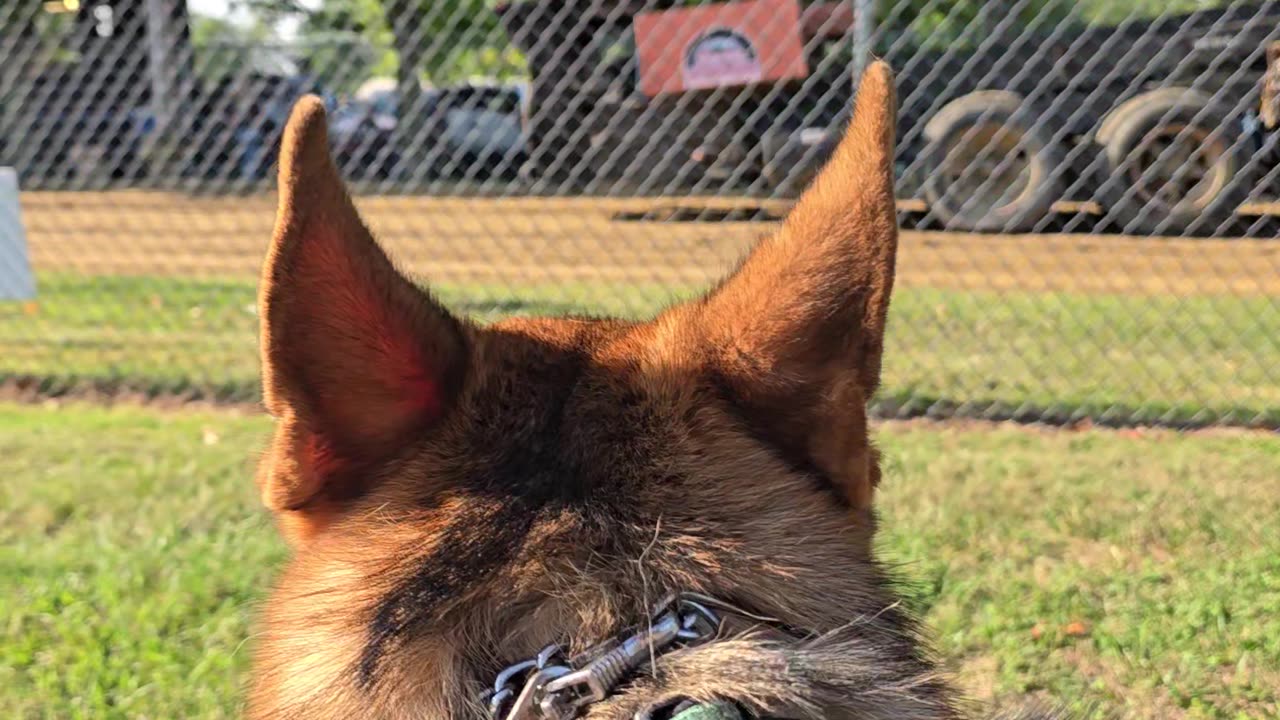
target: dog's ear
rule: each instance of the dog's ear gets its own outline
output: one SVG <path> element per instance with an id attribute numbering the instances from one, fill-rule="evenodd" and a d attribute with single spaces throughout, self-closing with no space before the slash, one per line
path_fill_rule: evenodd
<path id="1" fill-rule="evenodd" d="M 892 73 L 884 62 L 873 62 L 861 79 L 850 125 L 828 163 L 802 195 L 776 235 L 762 241 L 732 276 L 691 311 L 700 335 L 708 341 L 720 371 L 725 373 L 733 394 L 797 451 L 839 465 L 851 442 L 865 445 L 865 403 L 879 385 L 886 317 L 893 283 L 897 238 L 893 167 L 896 102 Z M 856 503 L 869 490 L 857 487 L 849 492 Z M 853 457 L 854 465 L 875 464 Z"/>
<path id="2" fill-rule="evenodd" d="M 259 476 L 265 503 L 276 511 L 305 509 L 319 497 L 337 497 L 361 492 L 361 468 L 391 455 L 410 437 L 439 419 L 455 396 L 465 368 L 466 342 L 464 327 L 396 269 L 360 219 L 330 157 L 324 109 L 318 99 L 308 96 L 297 102 L 284 133 L 280 152 L 278 216 L 259 291 L 264 405 L 279 420 L 276 444 Z"/>

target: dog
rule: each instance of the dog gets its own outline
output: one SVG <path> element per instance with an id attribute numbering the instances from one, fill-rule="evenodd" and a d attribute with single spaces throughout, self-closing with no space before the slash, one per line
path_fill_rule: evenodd
<path id="1" fill-rule="evenodd" d="M 704 296 L 643 322 L 585 317 L 509 319 L 483 328 L 459 319 L 396 269 L 359 217 L 330 157 L 323 106 L 313 97 L 297 102 L 281 144 L 278 216 L 259 291 L 264 401 L 277 426 L 256 475 L 262 498 L 294 551 L 261 615 L 246 713 L 253 719 L 549 718 L 658 719 L 717 703 L 736 717 L 949 720 L 968 711 L 941 674 L 872 549 L 880 459 L 868 435 L 868 401 L 878 387 L 897 243 L 892 169 L 896 104 L 891 70 L 877 61 L 864 72 L 845 137 L 776 233 L 762 240 L 734 272 Z"/>

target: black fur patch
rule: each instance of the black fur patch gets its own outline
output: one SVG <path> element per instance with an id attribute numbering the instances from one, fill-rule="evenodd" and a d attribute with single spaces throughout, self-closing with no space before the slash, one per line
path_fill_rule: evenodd
<path id="1" fill-rule="evenodd" d="M 360 686 L 367 691 L 374 686 L 380 661 L 389 647 L 414 626 L 433 614 L 446 601 L 462 594 L 502 567 L 517 551 L 532 525 L 534 514 L 504 510 L 483 515 L 462 514 L 449 528 L 431 556 L 423 559 L 420 569 L 382 599 L 369 625 L 368 637 L 359 662 L 358 675 Z"/>
<path id="2" fill-rule="evenodd" d="M 378 666 L 388 649 L 439 615 L 446 603 L 478 587 L 516 559 L 539 520 L 552 515 L 563 520 L 567 515 L 600 545 L 619 544 L 609 525 L 625 516 L 620 507 L 627 490 L 613 486 L 617 478 L 636 475 L 619 469 L 619 464 L 636 462 L 635 443 L 648 424 L 642 401 L 589 370 L 585 354 L 568 351 L 548 357 L 544 348 L 495 376 L 470 406 L 476 416 L 468 419 L 468 438 L 456 448 L 459 475 L 449 491 L 485 499 L 475 506 L 488 510 L 462 514 L 452 519 L 434 552 L 418 560 L 419 568 L 385 596 L 374 611 L 358 669 L 359 683 L 367 691 L 376 684 Z"/>

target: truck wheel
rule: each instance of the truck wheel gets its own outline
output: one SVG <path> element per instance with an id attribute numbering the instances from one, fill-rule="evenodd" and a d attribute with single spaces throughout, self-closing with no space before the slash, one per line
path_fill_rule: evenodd
<path id="1" fill-rule="evenodd" d="M 1113 110 L 1096 140 L 1101 144 L 1104 178 L 1098 197 L 1109 219 L 1114 220 L 1124 231 L 1148 234 L 1212 234 L 1228 221 L 1249 193 L 1249 184 L 1243 171 L 1248 161 L 1239 145 L 1239 130 L 1230 119 L 1230 113 L 1199 93 L 1187 88 L 1166 88 L 1135 96 Z"/>
<path id="2" fill-rule="evenodd" d="M 940 110 L 927 126 L 925 156 L 927 168 L 923 188 L 932 212 L 950 229 L 986 232 L 1020 232 L 1032 229 L 1047 214 L 1063 190 L 1060 177 L 1065 154 L 1052 135 L 1025 106 L 1020 96 L 1006 91 L 982 91 L 959 97 Z"/>

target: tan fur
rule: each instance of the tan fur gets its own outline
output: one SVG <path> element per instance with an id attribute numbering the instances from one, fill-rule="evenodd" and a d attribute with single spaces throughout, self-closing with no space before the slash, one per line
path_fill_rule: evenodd
<path id="1" fill-rule="evenodd" d="M 468 718 L 484 716 L 475 698 L 497 670 L 556 641 L 580 650 L 644 618 L 655 599 L 675 589 L 706 593 L 787 622 L 792 636 L 748 628 L 723 642 L 670 654 L 608 701 L 591 707 L 590 719 L 618 720 L 665 696 L 730 697 L 760 712 L 831 718 L 943 720 L 957 716 L 954 703 L 872 555 L 872 491 L 879 479 L 878 459 L 868 440 L 866 402 L 878 385 L 897 238 L 892 189 L 894 102 L 891 72 L 878 62 L 865 73 L 846 139 L 776 236 L 762 242 L 734 275 L 706 297 L 641 323 L 585 319 L 514 319 L 481 329 L 456 320 L 396 271 L 357 216 L 328 157 L 323 114 L 315 100 L 300 101 L 286 131 L 281 162 L 281 207 L 261 292 L 264 400 L 279 420 L 276 440 L 259 473 L 264 497 L 296 549 L 263 614 L 248 712 L 250 718 Z"/>
<path id="2" fill-rule="evenodd" d="M 280 208 L 260 287 L 264 405 L 281 421 L 276 441 L 259 477 L 265 504 L 283 515 L 290 536 L 307 537 L 331 522 L 335 485 L 395 453 L 406 439 L 430 424 L 445 409 L 460 371 L 464 329 L 395 269 L 359 218 L 329 156 L 323 106 L 314 98 L 304 98 L 295 108 L 281 144 Z M 429 403 L 416 402 L 406 391 L 410 383 L 439 385 Z"/>

